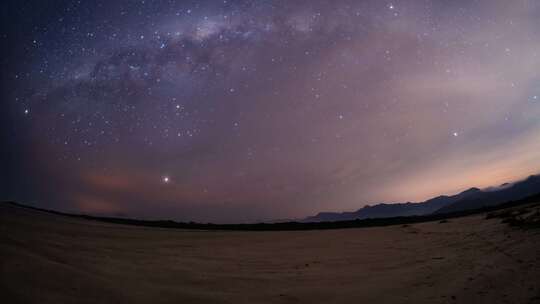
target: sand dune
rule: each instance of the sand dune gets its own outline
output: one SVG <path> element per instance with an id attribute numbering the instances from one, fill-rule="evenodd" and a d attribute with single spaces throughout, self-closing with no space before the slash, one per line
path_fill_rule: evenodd
<path id="1" fill-rule="evenodd" d="M 0 204 L 0 292 L 7 303 L 536 303 L 540 303 L 540 230 L 515 228 L 502 223 L 500 218 L 477 215 L 437 222 L 368 228 L 315 231 L 262 232 L 178 230 L 117 225 L 60 216 L 5 204 Z"/>

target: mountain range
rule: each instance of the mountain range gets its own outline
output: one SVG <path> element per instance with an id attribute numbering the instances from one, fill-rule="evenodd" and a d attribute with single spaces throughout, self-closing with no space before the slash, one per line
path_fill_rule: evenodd
<path id="1" fill-rule="evenodd" d="M 429 199 L 423 202 L 413 203 L 412 202 L 387 204 L 383 203 L 370 206 L 369 205 L 355 211 L 349 212 L 321 212 L 316 215 L 305 218 L 300 222 L 324 222 L 341 221 L 374 218 L 384 218 L 406 216 L 420 216 L 424 215 L 449 213 L 494 206 L 503 203 L 522 199 L 526 197 L 540 193 L 540 175 L 531 175 L 527 179 L 512 183 L 506 183 L 497 187 L 492 187 L 484 189 L 475 188 L 471 188 L 458 194 L 450 196 L 444 195 Z"/>

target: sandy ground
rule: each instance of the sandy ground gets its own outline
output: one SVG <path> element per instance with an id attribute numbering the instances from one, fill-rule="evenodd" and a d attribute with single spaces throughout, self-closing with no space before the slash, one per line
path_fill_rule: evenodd
<path id="1" fill-rule="evenodd" d="M 7 303 L 540 303 L 540 230 L 524 230 L 510 227 L 496 219 L 486 220 L 484 214 L 450 220 L 446 223 L 433 222 L 402 226 L 315 231 L 279 232 L 248 232 L 194 231 L 115 225 L 66 217 L 0 204 L 0 293 Z"/>

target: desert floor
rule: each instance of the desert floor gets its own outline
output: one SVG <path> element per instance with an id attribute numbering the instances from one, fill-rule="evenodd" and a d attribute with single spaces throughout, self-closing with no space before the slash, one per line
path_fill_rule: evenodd
<path id="1" fill-rule="evenodd" d="M 330 230 L 267 232 L 195 231 L 117 225 L 66 217 L 0 203 L 0 295 L 10 303 L 540 303 L 540 229 L 519 229 L 503 224 L 499 218 L 489 219 L 482 215 L 452 219 L 445 223 L 435 222 L 384 227 Z"/>

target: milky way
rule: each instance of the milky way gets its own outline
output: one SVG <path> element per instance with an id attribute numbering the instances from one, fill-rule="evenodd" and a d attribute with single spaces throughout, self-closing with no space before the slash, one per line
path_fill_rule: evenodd
<path id="1" fill-rule="evenodd" d="M 457 192 L 471 186 L 484 187 L 540 172 L 540 1 L 208 1 L 145 1 L 30 1 L 23 4 L 9 1 L 2 13 L 2 155 L 2 197 L 47 208 L 95 214 L 221 222 L 238 222 L 300 217 L 326 210 L 353 210 L 372 203 L 422 200 L 436 194 Z"/>

